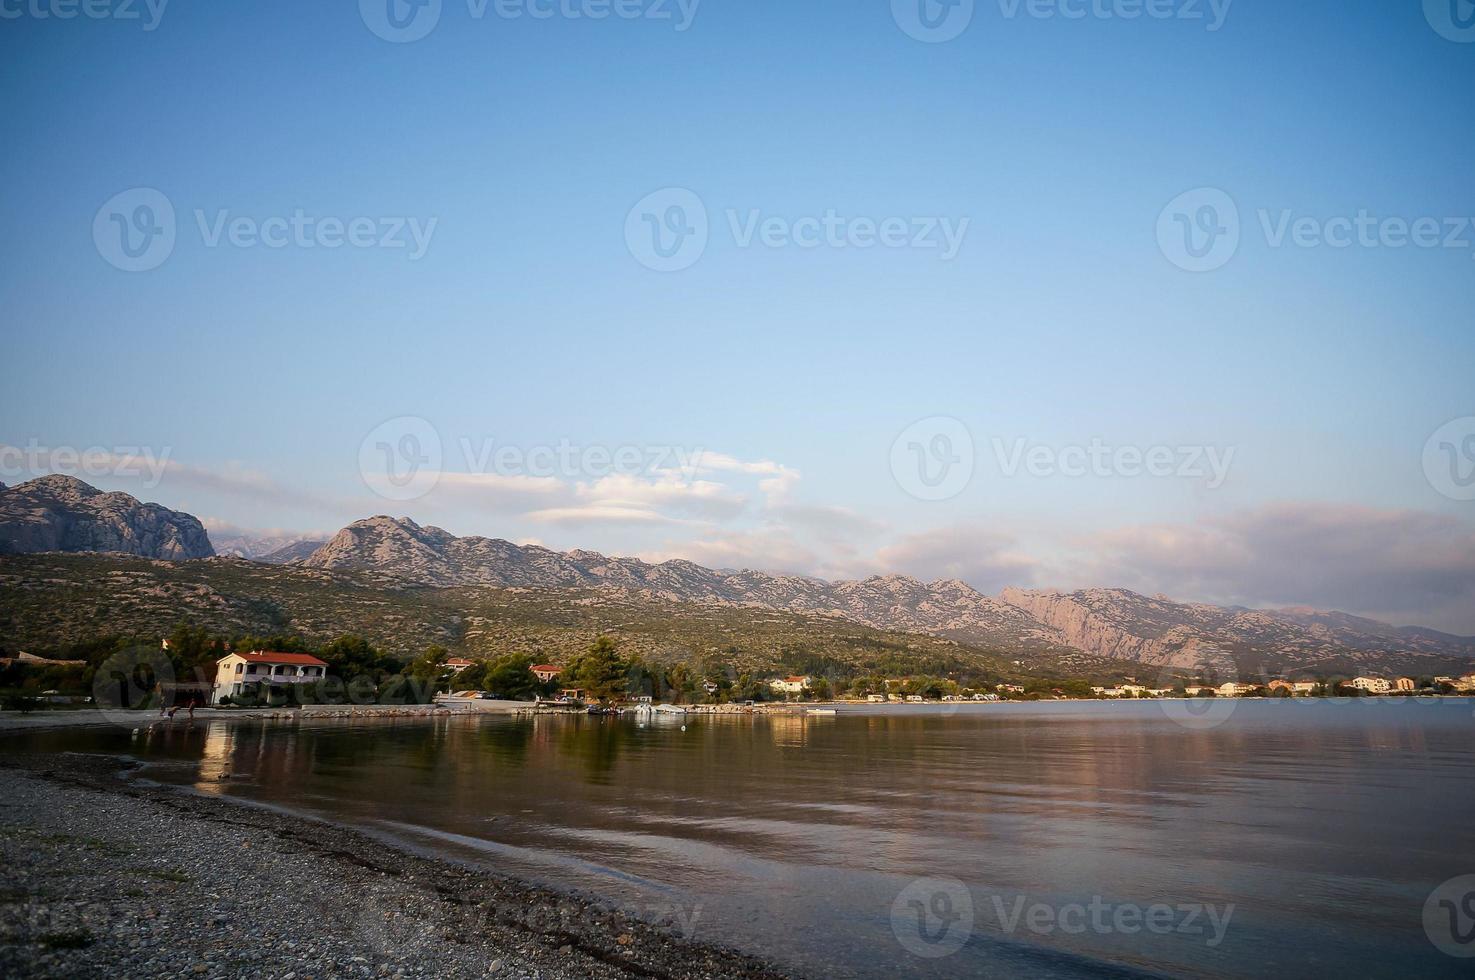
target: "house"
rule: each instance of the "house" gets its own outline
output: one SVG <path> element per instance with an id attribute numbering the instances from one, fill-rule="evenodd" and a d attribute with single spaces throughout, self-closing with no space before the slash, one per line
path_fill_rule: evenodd
<path id="1" fill-rule="evenodd" d="M 566 688 L 559 691 L 559 699 L 581 701 L 584 697 L 584 690 L 577 688 Z"/>
<path id="2" fill-rule="evenodd" d="M 1019 694 L 1023 694 L 1026 690 L 1022 685 L 1006 684 L 1001 684 L 996 685 L 996 691 Z"/>
<path id="3" fill-rule="evenodd" d="M 1217 687 L 1217 693 L 1221 696 L 1233 697 L 1251 693 L 1257 689 L 1257 685 L 1238 682 L 1227 682 Z"/>
<path id="4" fill-rule="evenodd" d="M 1475 674 L 1467 674 L 1459 677 L 1454 683 L 1456 689 L 1463 692 L 1468 691 L 1475 691 Z"/>
<path id="5" fill-rule="evenodd" d="M 444 662 L 444 666 L 453 671 L 460 671 L 475 665 L 475 661 L 469 659 L 458 657 L 448 659 Z"/>
<path id="6" fill-rule="evenodd" d="M 715 695 L 719 689 L 719 685 L 715 682 L 709 680 L 704 682 L 702 686 L 704 691 L 709 695 Z"/>
<path id="7" fill-rule="evenodd" d="M 218 659 L 213 698 L 217 702 L 224 697 L 241 695 L 250 686 L 262 684 L 270 685 L 312 683 L 323 679 L 326 675 L 327 662 L 306 654 L 253 651 L 245 653 L 232 653 Z"/>
<path id="8" fill-rule="evenodd" d="M 866 698 L 867 702 L 872 703 L 884 703 L 887 699 L 886 695 L 878 694 L 869 694 Z"/>
<path id="9" fill-rule="evenodd" d="M 1390 687 L 1389 682 L 1383 678 L 1364 676 L 1358 676 L 1347 682 L 1347 686 L 1370 693 L 1380 694 L 1389 692 Z"/>
<path id="10" fill-rule="evenodd" d="M 1283 679 L 1272 679 L 1267 686 L 1271 692 L 1282 690 L 1294 694 L 1295 689 L 1292 683 Z"/>
<path id="11" fill-rule="evenodd" d="M 800 694 L 810 686 L 811 677 L 807 676 L 791 676 L 781 679 L 773 679 L 769 681 L 769 687 L 776 692 L 787 694 Z"/>
<path id="12" fill-rule="evenodd" d="M 1393 685 L 1394 689 L 1401 692 L 1412 692 L 1418 687 L 1414 679 L 1406 677 L 1399 677 L 1394 680 Z"/>
<path id="13" fill-rule="evenodd" d="M 546 683 L 558 677 L 562 673 L 562 668 L 555 665 L 545 664 L 534 665 L 530 668 L 532 672 L 539 681 Z"/>
<path id="14" fill-rule="evenodd" d="M 1207 685 L 1199 684 L 1191 684 L 1185 686 L 1185 694 L 1189 697 L 1197 697 L 1202 692 L 1206 690 L 1213 690 L 1215 689 Z"/>
<path id="15" fill-rule="evenodd" d="M 1318 681 L 1304 680 L 1293 682 L 1292 686 L 1294 695 L 1312 695 L 1321 686 Z"/>

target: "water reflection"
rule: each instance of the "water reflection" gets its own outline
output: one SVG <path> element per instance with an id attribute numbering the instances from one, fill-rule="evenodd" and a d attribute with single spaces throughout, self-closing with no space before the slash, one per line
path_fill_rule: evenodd
<path id="1" fill-rule="evenodd" d="M 1107 968 L 1211 976 L 1252 976 L 1267 968 L 1318 974 L 1342 970 L 1361 976 L 1453 975 L 1456 963 L 1434 950 L 1421 933 L 1420 904 L 1433 886 L 1462 871 L 1475 845 L 1467 814 L 1475 800 L 1475 724 L 1465 701 L 1401 709 L 1247 702 L 1220 728 L 1197 731 L 1172 724 L 1154 704 L 1046 705 L 938 712 L 872 711 L 828 717 L 801 714 L 688 718 L 686 728 L 584 716 L 212 725 L 148 733 L 126 747 L 154 764 L 156 777 L 344 820 L 560 883 L 598 890 L 620 900 L 676 902 L 702 909 L 707 937 L 737 943 L 824 975 L 1098 975 Z M 994 903 L 1024 896 L 1032 902 L 1194 902 L 1236 906 L 1233 922 L 1219 948 L 1183 936 L 1032 934 L 1006 928 Z M 892 901 L 911 881 L 941 876 L 963 881 L 980 915 L 966 947 L 941 962 L 920 961 L 897 942 L 888 919 Z M 71 746 L 117 751 L 117 738 L 76 733 L 48 737 Z"/>

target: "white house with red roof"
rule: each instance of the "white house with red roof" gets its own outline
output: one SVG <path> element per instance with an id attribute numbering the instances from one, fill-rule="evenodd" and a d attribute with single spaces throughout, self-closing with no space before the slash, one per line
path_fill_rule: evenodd
<path id="1" fill-rule="evenodd" d="M 218 703 L 223 697 L 241 695 L 248 686 L 260 684 L 291 684 L 310 683 L 323 679 L 326 675 L 327 663 L 308 654 L 252 651 L 243 653 L 231 653 L 217 660 L 217 674 L 214 685 L 213 698 Z"/>
<path id="2" fill-rule="evenodd" d="M 538 665 L 533 665 L 530 669 L 540 682 L 545 682 L 550 681 L 559 676 L 562 672 L 562 668 L 558 666 L 549 664 L 540 664 Z"/>

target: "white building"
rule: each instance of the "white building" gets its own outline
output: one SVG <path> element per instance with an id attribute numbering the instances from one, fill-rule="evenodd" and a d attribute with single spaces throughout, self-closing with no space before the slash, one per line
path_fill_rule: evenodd
<path id="1" fill-rule="evenodd" d="M 305 654 L 252 651 L 247 653 L 231 653 L 217 661 L 217 674 L 214 685 L 213 698 L 218 703 L 223 697 L 240 695 L 250 686 L 260 684 L 293 684 L 314 682 L 325 678 L 327 664 L 318 658 Z"/>
<path id="2" fill-rule="evenodd" d="M 774 679 L 769 681 L 770 688 L 777 692 L 787 694 L 800 694 L 810 686 L 810 676 L 791 676 L 783 679 Z"/>
<path id="3" fill-rule="evenodd" d="M 1387 693 L 1390 689 L 1389 681 L 1384 678 L 1364 676 L 1359 676 L 1352 679 L 1348 684 L 1356 689 L 1373 693 Z"/>

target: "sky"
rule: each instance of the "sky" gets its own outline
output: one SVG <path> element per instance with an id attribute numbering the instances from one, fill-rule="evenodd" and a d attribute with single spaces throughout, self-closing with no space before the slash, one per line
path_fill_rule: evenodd
<path id="1" fill-rule="evenodd" d="M 1215 0 L 810 0 L 369 0 L 320 3 L 0 0 L 0 81 L 6 94 L 0 236 L 0 482 L 60 471 L 198 515 L 216 537 L 322 533 L 376 513 L 519 542 L 840 578 L 892 572 L 965 580 L 979 588 L 1110 586 L 1248 606 L 1313 605 L 1475 635 L 1475 99 L 1475 7 L 1467 0 Z"/>

